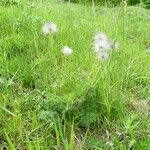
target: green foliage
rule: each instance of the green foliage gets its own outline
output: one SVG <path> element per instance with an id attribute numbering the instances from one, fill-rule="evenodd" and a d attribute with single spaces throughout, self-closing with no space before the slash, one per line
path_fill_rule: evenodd
<path id="1" fill-rule="evenodd" d="M 150 1 L 148 0 L 142 0 L 142 2 L 146 8 L 150 9 Z"/>
<path id="2" fill-rule="evenodd" d="M 20 2 L 20 0 L 1 0 L 0 3 L 0 4 L 9 6 L 12 5 L 18 5 Z"/>
<path id="3" fill-rule="evenodd" d="M 149 10 L 138 7 L 130 7 L 122 5 L 113 9 L 95 6 L 95 11 L 91 10 L 91 5 L 86 6 L 82 5 L 61 3 L 52 3 L 48 0 L 34 1 L 27 3 L 23 0 L 16 5 L 12 3 L 13 1 L 1 1 L 0 10 L 0 76 L 0 149 L 62 149 L 66 150 L 87 149 L 110 149 L 110 143 L 114 144 L 114 149 L 129 149 L 133 148 L 138 149 L 138 146 L 144 147 L 149 148 L 149 142 L 148 135 L 150 131 L 149 126 L 149 105 L 147 105 L 147 112 L 144 108 L 141 114 L 141 110 L 133 107 L 132 101 L 135 101 L 140 105 L 139 101 L 148 101 L 150 93 L 150 80 L 149 76 L 150 72 L 149 45 Z M 93 53 L 92 48 L 93 35 L 98 31 L 105 32 L 109 38 L 113 39 L 119 42 L 120 46 L 118 50 L 112 52 L 108 61 L 102 62 L 97 59 Z M 47 36 L 43 35 L 41 30 L 44 23 L 50 21 L 57 24 L 59 30 L 57 34 Z M 73 55 L 70 57 L 65 57 L 61 50 L 64 45 L 70 46 L 73 50 Z"/>
<path id="4" fill-rule="evenodd" d="M 104 5 L 111 6 L 115 6 L 119 5 L 125 1 L 122 0 L 93 0 L 94 3 L 98 5 Z M 144 4 L 144 7 L 149 8 L 150 8 L 150 1 L 148 0 L 128 0 L 126 1 L 128 5 L 135 5 L 140 3 Z M 90 0 L 71 0 L 70 2 L 78 3 L 87 4 L 92 3 L 92 1 Z M 64 0 L 67 1 L 69 0 Z"/>
<path id="5" fill-rule="evenodd" d="M 127 0 L 127 4 L 130 5 L 135 5 L 141 2 L 139 1 L 141 0 Z"/>
<path id="6" fill-rule="evenodd" d="M 43 120 L 53 122 L 54 121 L 55 113 L 56 112 L 50 111 L 40 111 L 39 118 L 41 120 Z"/>
<path id="7" fill-rule="evenodd" d="M 82 126 L 87 127 L 91 125 L 91 124 L 96 122 L 97 120 L 97 115 L 96 114 L 91 112 L 92 113 L 88 112 L 82 116 L 81 117 L 79 122 L 80 126 L 84 127 Z"/>
<path id="8" fill-rule="evenodd" d="M 136 143 L 135 147 L 133 147 L 137 150 L 141 150 L 140 149 L 146 150 L 149 149 L 150 145 L 150 138 L 143 138 L 141 141 L 141 142 Z"/>

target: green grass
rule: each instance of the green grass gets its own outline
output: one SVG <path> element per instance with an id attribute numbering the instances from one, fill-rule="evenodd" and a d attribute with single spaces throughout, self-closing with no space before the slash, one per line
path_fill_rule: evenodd
<path id="1" fill-rule="evenodd" d="M 115 149 L 127 150 L 131 148 L 136 149 L 148 150 L 150 145 L 149 109 L 150 89 L 150 53 L 149 49 L 150 45 L 149 17 L 150 11 L 139 7 L 129 7 L 125 6 L 108 9 L 104 7 L 92 9 L 93 7 L 67 3 L 63 4 L 58 4 L 50 2 L 34 1 L 34 6 L 25 1 L 22 3 L 11 5 L 0 5 L 0 105 L 0 149 L 20 149 L 35 150 L 58 149 L 72 150 L 81 149 L 90 150 L 111 149 L 109 142 L 113 143 Z M 119 50 L 113 51 L 108 61 L 104 62 L 97 60 L 92 50 L 92 44 L 93 36 L 98 31 L 103 31 L 112 39 L 117 40 L 120 44 Z M 48 21 L 54 21 L 58 26 L 58 33 L 48 36 L 44 36 L 41 31 L 42 25 Z M 64 45 L 71 47 L 74 51 L 72 56 L 66 57 L 62 54 L 61 50 Z"/>

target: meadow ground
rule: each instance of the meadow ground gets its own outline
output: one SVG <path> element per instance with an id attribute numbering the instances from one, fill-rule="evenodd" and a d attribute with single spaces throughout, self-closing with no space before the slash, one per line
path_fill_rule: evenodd
<path id="1" fill-rule="evenodd" d="M 128 150 L 126 149 L 145 150 L 150 149 L 150 111 L 149 113 L 150 88 L 150 11 L 139 7 L 129 7 L 125 5 L 113 8 L 86 6 L 66 3 L 60 4 L 49 2 L 36 1 L 33 3 L 20 3 L 9 6 L 0 4 L 0 150 L 6 149 L 11 150 L 15 149 L 40 150 L 58 149 L 72 150 L 83 149 L 88 150 L 113 149 Z M 93 36 L 99 31 L 106 33 L 108 37 L 119 42 L 120 48 L 112 51 L 111 55 L 107 61 L 101 61 L 96 58 L 92 48 Z M 46 21 L 51 21 L 57 24 L 59 30 L 56 34 L 45 36 L 42 32 L 42 26 Z M 61 50 L 66 44 L 73 49 L 73 54 L 68 57 L 64 56 Z"/>

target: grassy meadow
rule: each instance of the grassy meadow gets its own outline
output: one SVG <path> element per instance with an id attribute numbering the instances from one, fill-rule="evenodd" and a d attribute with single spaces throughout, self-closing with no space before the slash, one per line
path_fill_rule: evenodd
<path id="1" fill-rule="evenodd" d="M 141 7 L 129 6 L 124 3 L 119 7 L 110 8 L 95 6 L 85 6 L 77 4 L 67 3 L 58 3 L 45 0 L 29 2 L 25 0 L 17 4 L 7 5 L 0 4 L 0 150 L 132 150 L 150 150 L 150 49 L 150 11 Z M 119 48 L 112 51 L 109 58 L 105 61 L 100 61 L 93 52 L 92 44 L 94 35 L 100 31 L 106 33 L 109 38 L 119 43 Z M 58 32 L 50 35 L 43 35 L 42 28 L 45 23 L 50 21 L 55 23 L 58 28 Z M 66 57 L 62 52 L 62 47 L 66 45 L 73 49 L 72 55 Z"/>

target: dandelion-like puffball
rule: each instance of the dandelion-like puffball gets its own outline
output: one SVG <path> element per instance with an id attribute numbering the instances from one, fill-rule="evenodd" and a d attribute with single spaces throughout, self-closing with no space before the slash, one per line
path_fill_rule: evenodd
<path id="1" fill-rule="evenodd" d="M 98 59 L 100 59 L 102 61 L 106 61 L 109 57 L 109 53 L 105 51 L 97 53 Z"/>
<path id="2" fill-rule="evenodd" d="M 45 23 L 42 29 L 42 32 L 46 35 L 57 32 L 57 25 L 51 22 L 49 23 Z"/>
<path id="3" fill-rule="evenodd" d="M 71 55 L 73 52 L 73 50 L 67 46 L 64 46 L 62 50 L 63 54 L 67 56 Z"/>
<path id="4" fill-rule="evenodd" d="M 94 42 L 94 51 L 96 52 L 100 51 L 99 52 L 104 50 L 109 51 L 111 48 L 111 43 L 109 41 L 105 40 L 103 40 L 99 41 L 101 40 Z"/>
<path id="5" fill-rule="evenodd" d="M 109 50 L 111 49 L 111 43 L 105 34 L 106 33 L 100 32 L 96 34 L 94 38 L 93 47 L 94 45 L 94 51 L 96 52 L 100 52 L 104 50 L 108 51 Z"/>

